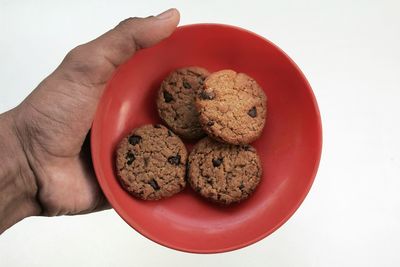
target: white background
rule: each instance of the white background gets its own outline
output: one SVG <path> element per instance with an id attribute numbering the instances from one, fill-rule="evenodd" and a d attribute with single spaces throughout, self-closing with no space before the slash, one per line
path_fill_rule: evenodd
<path id="1" fill-rule="evenodd" d="M 400 64 L 400 1 L 249 1 L 219 1 L 215 0 L 189 1 L 67 1 L 60 3 L 53 1 L 2 1 L 0 3 L 0 113 L 18 104 L 46 76 L 57 66 L 68 50 L 99 35 L 127 17 L 156 14 L 170 7 L 178 7 L 182 13 L 181 25 L 200 22 L 217 22 L 241 26 L 268 38 L 289 54 L 301 68 L 312 85 L 321 109 L 324 134 L 323 154 L 318 175 L 308 196 L 301 207 L 287 223 L 269 237 L 249 247 L 233 252 L 215 255 L 196 255 L 174 251 L 153 243 L 134 231 L 113 210 L 84 216 L 49 218 L 28 218 L 0 235 L 0 266 L 263 266 L 400 266 Z"/>

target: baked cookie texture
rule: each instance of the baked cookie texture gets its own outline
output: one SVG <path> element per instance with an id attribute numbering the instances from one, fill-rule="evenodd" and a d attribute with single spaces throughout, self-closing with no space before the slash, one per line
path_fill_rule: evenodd
<path id="1" fill-rule="evenodd" d="M 227 205 L 242 201 L 250 196 L 260 182 L 262 171 L 260 160 L 255 149 L 249 145 L 233 145 L 221 143 L 207 137 L 198 142 L 193 149 L 189 156 L 188 163 L 188 180 L 192 188 L 202 196 L 207 199 L 220 204 Z"/>
<path id="2" fill-rule="evenodd" d="M 116 164 L 118 179 L 125 190 L 135 197 L 145 200 L 156 200 L 169 197 L 181 191 L 186 186 L 185 175 L 186 164 L 188 155 L 184 144 L 178 136 L 164 126 L 158 125 L 146 125 L 133 130 L 131 133 L 121 140 L 116 152 Z"/>
<path id="3" fill-rule="evenodd" d="M 222 70 L 211 74 L 206 78 L 202 90 L 197 94 L 195 103 L 199 116 L 200 123 L 204 131 L 217 141 L 233 144 L 249 144 L 260 136 L 264 127 L 267 114 L 267 98 L 263 90 L 254 79 L 243 73 L 237 73 L 232 70 Z"/>
<path id="4" fill-rule="evenodd" d="M 187 67 L 178 69 L 172 72 L 165 78 L 160 87 L 156 102 L 159 115 L 168 127 L 181 137 L 188 139 L 195 139 L 204 136 L 204 133 L 198 119 L 198 113 L 195 107 L 194 102 L 196 95 L 202 87 L 205 79 L 210 74 L 206 69 L 198 67 Z"/>

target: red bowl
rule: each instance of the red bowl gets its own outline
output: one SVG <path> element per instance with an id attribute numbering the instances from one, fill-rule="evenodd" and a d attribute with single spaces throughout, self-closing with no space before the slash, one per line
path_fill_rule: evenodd
<path id="1" fill-rule="evenodd" d="M 311 88 L 303 74 L 293 61 L 279 48 L 264 38 L 246 30 L 231 26 L 214 24 L 197 24 L 179 27 L 172 36 L 152 48 L 141 50 L 118 69 L 108 85 L 100 101 L 91 132 L 91 148 L 94 167 L 100 186 L 112 206 L 125 221 L 144 236 L 162 245 L 182 251 L 198 253 L 214 253 L 234 250 L 251 244 L 269 235 L 284 223 L 298 208 L 309 191 L 317 171 L 321 154 L 322 140 L 321 120 L 317 104 Z M 262 136 L 252 144 L 258 149 L 263 167 L 263 175 L 261 183 L 253 195 L 241 204 L 226 208 L 218 207 L 200 198 L 189 188 L 169 199 L 151 202 L 141 201 L 132 197 L 122 189 L 117 181 L 114 162 L 114 152 L 118 141 L 132 129 L 147 123 L 161 123 L 156 111 L 155 96 L 162 80 L 172 69 L 193 65 L 201 66 L 213 71 L 229 68 L 250 75 L 262 86 L 268 97 L 268 116 Z"/>

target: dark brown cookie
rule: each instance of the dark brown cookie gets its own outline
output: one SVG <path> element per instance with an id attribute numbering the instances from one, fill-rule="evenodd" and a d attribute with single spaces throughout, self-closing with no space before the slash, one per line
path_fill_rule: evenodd
<path id="1" fill-rule="evenodd" d="M 169 197 L 181 191 L 186 186 L 185 177 L 185 172 L 187 157 L 187 151 L 181 139 L 165 127 L 161 125 L 146 125 L 132 131 L 129 135 L 122 139 L 118 147 L 116 154 L 116 164 L 118 177 L 124 189 L 134 196 L 146 200 L 155 200 Z"/>
<path id="2" fill-rule="evenodd" d="M 266 114 L 266 95 L 256 81 L 245 74 L 236 72 L 232 70 L 222 70 L 209 75 L 204 84 L 203 90 L 200 91 L 196 98 L 196 107 L 199 113 L 199 119 L 204 131 L 213 138 L 220 141 L 233 144 L 247 144 L 253 141 L 259 137 L 265 124 Z"/>
<path id="3" fill-rule="evenodd" d="M 182 137 L 189 139 L 201 138 L 204 134 L 199 123 L 197 110 L 194 105 L 195 96 L 198 92 L 199 88 L 203 86 L 204 80 L 209 74 L 207 70 L 199 67 L 188 67 L 175 70 L 168 75 L 162 83 L 158 93 L 157 104 L 159 114 L 162 120 L 177 134 Z"/>
<path id="4" fill-rule="evenodd" d="M 260 160 L 255 149 L 249 145 L 233 145 L 221 143 L 207 137 L 198 142 L 193 149 L 189 156 L 188 165 L 188 177 L 191 187 L 202 196 L 214 202 L 226 205 L 244 200 L 252 193 L 259 183 L 261 177 L 262 171 Z"/>

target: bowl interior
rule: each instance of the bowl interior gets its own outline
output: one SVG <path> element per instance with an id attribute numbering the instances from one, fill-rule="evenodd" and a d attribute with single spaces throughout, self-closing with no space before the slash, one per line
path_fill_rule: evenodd
<path id="1" fill-rule="evenodd" d="M 248 31 L 231 26 L 214 24 L 198 24 L 179 27 L 173 35 L 156 46 L 140 51 L 118 69 L 106 88 L 98 107 L 91 133 L 91 144 L 93 162 L 96 174 L 103 191 L 111 204 L 124 220 L 143 235 L 158 243 L 179 250 L 201 253 L 208 253 L 228 251 L 248 245 L 270 234 L 287 220 L 299 206 L 309 190 L 317 170 L 320 158 L 322 141 L 320 115 L 312 90 L 301 72 L 293 62 L 278 48 L 268 41 Z M 263 174 L 262 181 L 252 197 L 240 204 L 226 208 L 218 207 L 201 199 L 189 188 L 169 199 L 153 202 L 140 201 L 132 197 L 123 190 L 117 181 L 114 162 L 114 152 L 118 141 L 133 128 L 149 123 L 160 123 L 156 108 L 155 99 L 156 93 L 163 78 L 173 69 L 193 65 L 201 66 L 213 71 L 229 68 L 246 73 L 255 79 L 265 91 L 268 98 L 268 114 L 265 128 L 260 138 L 252 144 L 258 150 L 263 166 Z"/>

